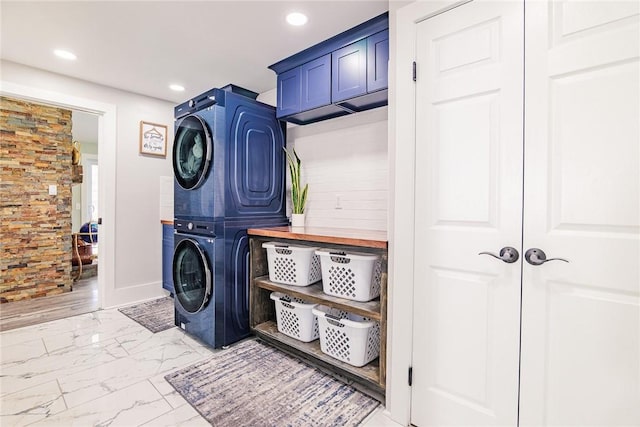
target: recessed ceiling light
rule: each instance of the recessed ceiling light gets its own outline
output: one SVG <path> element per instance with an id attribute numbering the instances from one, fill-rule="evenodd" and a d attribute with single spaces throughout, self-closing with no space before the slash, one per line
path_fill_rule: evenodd
<path id="1" fill-rule="evenodd" d="M 294 12 L 287 15 L 286 19 L 289 24 L 295 26 L 299 26 L 304 25 L 307 21 L 307 16 L 301 13 L 298 12 Z"/>
<path id="2" fill-rule="evenodd" d="M 178 91 L 180 92 L 185 90 L 186 89 L 182 86 L 177 84 L 173 84 L 169 85 L 169 88 L 174 91 Z"/>
<path id="3" fill-rule="evenodd" d="M 59 57 L 68 60 L 73 60 L 77 59 L 76 55 L 66 50 L 60 49 L 54 49 L 54 54 Z"/>

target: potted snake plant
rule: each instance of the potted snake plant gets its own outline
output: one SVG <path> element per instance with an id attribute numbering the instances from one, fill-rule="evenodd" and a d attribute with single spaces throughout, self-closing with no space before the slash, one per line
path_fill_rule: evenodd
<path id="1" fill-rule="evenodd" d="M 293 151 L 293 155 L 283 147 L 287 157 L 287 161 L 291 179 L 291 192 L 292 212 L 291 225 L 294 227 L 303 227 L 305 220 L 305 206 L 307 198 L 308 188 L 308 184 L 305 184 L 302 188 L 301 179 L 301 161 L 294 148 Z"/>

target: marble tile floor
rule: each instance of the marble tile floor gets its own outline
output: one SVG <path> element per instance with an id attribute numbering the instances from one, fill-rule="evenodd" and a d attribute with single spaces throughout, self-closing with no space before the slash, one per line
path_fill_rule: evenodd
<path id="1" fill-rule="evenodd" d="M 154 334 L 114 309 L 108 309 L 0 332 L 0 423 L 3 427 L 16 426 L 203 426 L 210 425 L 163 379 L 167 373 L 211 356 L 215 350 L 209 349 L 177 328 Z M 362 423 L 363 427 L 398 427 L 380 407 Z"/>

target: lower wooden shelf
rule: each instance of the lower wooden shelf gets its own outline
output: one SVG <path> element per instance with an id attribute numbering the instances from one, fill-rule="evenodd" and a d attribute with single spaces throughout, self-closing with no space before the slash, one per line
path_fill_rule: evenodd
<path id="1" fill-rule="evenodd" d="M 305 287 L 281 284 L 269 281 L 268 276 L 262 276 L 254 280 L 255 286 L 268 290 L 285 293 L 285 294 L 303 299 L 308 303 L 324 304 L 362 316 L 366 317 L 379 322 L 381 319 L 379 298 L 368 302 L 358 302 L 328 295 L 323 293 L 321 282 Z"/>
<path id="2" fill-rule="evenodd" d="M 332 357 L 322 352 L 320 346 L 319 339 L 308 343 L 299 341 L 279 332 L 275 321 L 268 321 L 257 325 L 253 329 L 254 333 L 261 338 L 278 347 L 284 347 L 285 350 L 294 350 L 293 353 L 299 356 L 303 356 L 314 362 L 320 362 L 332 371 L 339 370 L 339 374 L 355 382 L 363 385 L 374 393 L 368 393 L 377 398 L 384 396 L 384 389 L 381 385 L 380 376 L 379 358 L 374 360 L 368 364 L 362 367 L 356 367 L 343 362 Z"/>

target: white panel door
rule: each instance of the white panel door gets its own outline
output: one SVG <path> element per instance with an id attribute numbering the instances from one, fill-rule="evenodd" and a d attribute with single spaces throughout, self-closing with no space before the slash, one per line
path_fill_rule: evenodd
<path id="1" fill-rule="evenodd" d="M 523 4 L 516 2 L 491 2 L 475 1 L 417 24 L 416 143 L 416 213 L 413 355 L 413 380 L 411 422 L 416 425 L 515 425 L 517 421 L 521 262 L 509 263 L 478 253 L 487 251 L 497 254 L 504 245 L 520 249 L 522 204 Z"/>
<path id="2" fill-rule="evenodd" d="M 570 262 L 554 261 L 538 266 L 523 263 L 522 365 L 520 415 L 521 425 L 597 425 L 602 426 L 631 425 L 640 426 L 640 312 L 639 308 L 640 266 L 640 178 L 639 39 L 637 1 L 615 2 L 557 1 L 552 3 L 528 1 L 526 6 L 525 183 L 524 248 L 540 248 L 550 257 L 564 257 Z"/>

